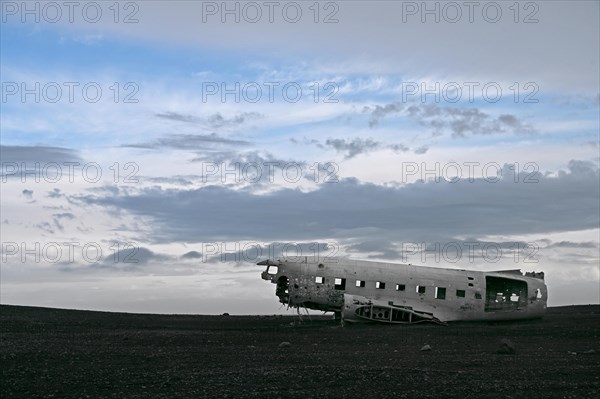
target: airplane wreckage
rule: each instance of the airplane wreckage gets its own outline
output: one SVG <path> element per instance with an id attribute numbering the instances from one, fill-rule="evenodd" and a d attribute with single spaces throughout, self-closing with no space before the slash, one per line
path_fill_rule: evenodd
<path id="1" fill-rule="evenodd" d="M 406 324 L 428 322 L 443 324 L 449 321 L 506 320 L 540 318 L 544 315 L 547 305 L 547 288 L 544 282 L 544 272 L 530 272 L 523 274 L 518 270 L 508 270 L 485 272 L 355 260 L 340 260 L 335 263 L 322 263 L 305 261 L 297 262 L 285 260 L 265 260 L 257 264 L 267 267 L 260 277 L 276 285 L 276 294 L 280 302 L 291 307 L 334 312 L 336 317 L 344 322 L 375 322 L 395 324 Z"/>

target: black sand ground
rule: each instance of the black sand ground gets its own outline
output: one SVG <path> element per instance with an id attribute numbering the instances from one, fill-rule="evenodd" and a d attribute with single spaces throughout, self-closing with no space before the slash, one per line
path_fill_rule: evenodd
<path id="1" fill-rule="evenodd" d="M 54 398 L 193 397 L 256 397 L 311 398 L 315 397 L 476 398 L 600 398 L 600 305 L 552 308 L 544 319 L 521 322 L 487 323 L 457 323 L 446 326 L 430 325 L 396 326 L 366 325 L 344 327 L 323 318 L 292 326 L 297 319 L 288 317 L 145 315 L 63 310 L 2 305 L 0 309 L 1 398 L 50 397 Z M 516 354 L 496 354 L 502 338 L 512 340 Z M 425 343 L 432 347 L 431 351 L 419 350 Z M 284 341 L 291 343 L 289 347 L 278 347 Z"/>

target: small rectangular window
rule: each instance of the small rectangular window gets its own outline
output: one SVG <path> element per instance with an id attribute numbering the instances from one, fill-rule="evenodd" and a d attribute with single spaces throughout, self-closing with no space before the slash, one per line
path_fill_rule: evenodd
<path id="1" fill-rule="evenodd" d="M 469 288 L 470 287 L 473 287 L 473 284 L 472 283 L 468 283 Z"/>
<path id="2" fill-rule="evenodd" d="M 474 278 L 472 277 L 468 277 L 468 280 L 474 280 Z"/>
<path id="3" fill-rule="evenodd" d="M 365 281 L 361 280 L 356 280 L 356 287 L 365 287 Z"/>
<path id="4" fill-rule="evenodd" d="M 475 299 L 482 299 L 482 297 L 480 293 L 475 293 Z"/>
<path id="5" fill-rule="evenodd" d="M 346 280 L 347 279 L 341 278 L 335 278 L 334 283 L 335 284 L 334 287 L 336 290 L 345 290 Z"/>
<path id="6" fill-rule="evenodd" d="M 396 290 L 399 291 L 404 291 L 405 289 L 405 285 L 403 284 L 396 284 Z"/>
<path id="7" fill-rule="evenodd" d="M 315 279 L 315 283 L 320 284 L 322 284 L 324 282 L 324 278 L 320 276 L 316 276 Z"/>
<path id="8" fill-rule="evenodd" d="M 376 281 L 378 282 L 375 283 L 375 287 L 378 289 L 385 289 L 385 282 Z"/>
<path id="9" fill-rule="evenodd" d="M 459 297 L 465 297 L 465 290 L 456 290 L 456 296 Z"/>
<path id="10" fill-rule="evenodd" d="M 436 287 L 435 292 L 435 298 L 438 299 L 445 299 L 446 295 L 446 288 L 444 287 Z"/>
<path id="11" fill-rule="evenodd" d="M 424 286 L 417 285 L 416 288 L 416 292 L 420 294 L 424 294 L 426 291 L 426 287 Z"/>

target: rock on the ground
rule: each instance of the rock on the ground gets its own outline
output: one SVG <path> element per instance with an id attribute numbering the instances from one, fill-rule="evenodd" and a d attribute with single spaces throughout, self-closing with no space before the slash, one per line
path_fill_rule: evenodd
<path id="1" fill-rule="evenodd" d="M 508 339 L 502 339 L 500 345 L 500 346 L 497 351 L 498 354 L 514 354 L 516 351 L 514 344 Z"/>

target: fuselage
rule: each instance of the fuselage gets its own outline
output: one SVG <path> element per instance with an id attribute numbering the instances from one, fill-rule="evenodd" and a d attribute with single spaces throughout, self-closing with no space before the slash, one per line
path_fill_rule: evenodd
<path id="1" fill-rule="evenodd" d="M 441 321 L 474 320 L 497 320 L 520 319 L 541 317 L 545 313 L 547 300 L 547 288 L 543 279 L 543 273 L 522 273 L 518 270 L 487 272 L 354 260 L 341 260 L 329 263 L 304 261 L 297 262 L 285 260 L 260 262 L 268 266 L 261 277 L 276 284 L 276 294 L 281 302 L 290 306 L 343 313 L 347 319 L 365 319 L 365 313 L 373 319 L 371 312 L 379 311 L 380 321 L 399 321 L 398 312 L 407 312 Z"/>

